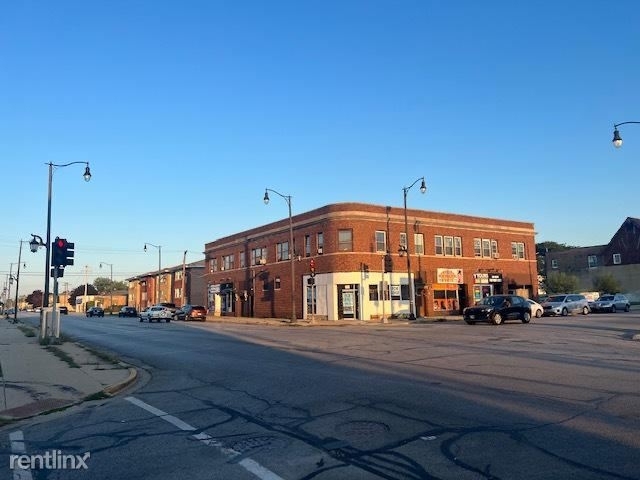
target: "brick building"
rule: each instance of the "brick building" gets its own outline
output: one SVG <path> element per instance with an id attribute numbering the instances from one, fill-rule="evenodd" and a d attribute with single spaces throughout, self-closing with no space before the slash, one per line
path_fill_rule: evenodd
<path id="1" fill-rule="evenodd" d="M 292 216 L 294 244 L 291 249 L 288 218 L 209 242 L 205 246 L 205 278 L 207 286 L 209 311 L 221 315 L 290 318 L 294 302 L 297 318 L 339 319 L 346 318 L 373 320 L 385 317 L 409 315 L 411 306 L 407 258 L 401 254 L 404 246 L 409 250 L 411 278 L 414 284 L 416 316 L 429 316 L 456 312 L 489 294 L 515 292 L 528 296 L 536 296 L 538 287 L 533 223 L 407 209 L 409 236 L 405 231 L 404 209 L 358 203 L 337 203 Z M 294 259 L 294 296 L 291 300 L 291 251 Z M 385 255 L 389 255 L 391 272 L 385 272 Z M 316 275 L 311 275 L 312 261 Z"/>
<path id="2" fill-rule="evenodd" d="M 185 304 L 204 305 L 206 300 L 206 288 L 203 277 L 204 261 L 200 261 L 164 268 L 160 272 L 156 271 L 144 273 L 127 279 L 129 287 L 128 293 L 129 299 L 128 305 L 136 307 L 139 311 L 149 306 L 162 302 L 174 303 L 179 307 Z"/>

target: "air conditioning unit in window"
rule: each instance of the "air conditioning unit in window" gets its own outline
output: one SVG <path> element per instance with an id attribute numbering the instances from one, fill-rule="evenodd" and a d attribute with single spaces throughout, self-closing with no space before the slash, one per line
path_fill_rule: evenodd
<path id="1" fill-rule="evenodd" d="M 499 257 L 499 253 L 493 253 L 492 256 L 494 259 L 498 259 Z"/>
<path id="2" fill-rule="evenodd" d="M 517 254 L 513 254 L 512 257 L 512 258 L 517 260 L 519 258 Z"/>

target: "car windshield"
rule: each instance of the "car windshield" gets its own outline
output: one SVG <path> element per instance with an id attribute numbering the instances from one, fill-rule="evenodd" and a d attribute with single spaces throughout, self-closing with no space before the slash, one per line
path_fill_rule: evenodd
<path id="1" fill-rule="evenodd" d="M 566 297 L 566 295 L 553 295 L 555 296 L 550 296 L 547 300 L 547 302 L 556 302 L 560 303 L 564 301 Z"/>
<path id="2" fill-rule="evenodd" d="M 481 301 L 481 305 L 496 306 L 501 306 L 504 301 L 504 297 L 502 297 L 491 296 L 485 298 Z"/>
<path id="3" fill-rule="evenodd" d="M 614 296 L 610 295 L 606 295 L 601 297 L 597 300 L 602 301 L 610 301 L 614 300 Z"/>

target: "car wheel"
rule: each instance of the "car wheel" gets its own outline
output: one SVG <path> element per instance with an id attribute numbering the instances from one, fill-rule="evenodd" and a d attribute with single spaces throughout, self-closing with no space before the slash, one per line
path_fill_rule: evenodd
<path id="1" fill-rule="evenodd" d="M 503 320 L 502 316 L 499 312 L 495 312 L 492 318 L 492 323 L 495 325 L 499 325 L 501 324 Z"/>
<path id="2" fill-rule="evenodd" d="M 143 322 L 143 318 L 141 316 L 139 319 L 139 322 Z"/>
<path id="3" fill-rule="evenodd" d="M 563 307 L 561 314 L 563 315 L 561 316 L 566 316 L 568 315 L 568 311 L 566 307 L 564 309 Z"/>
<path id="4" fill-rule="evenodd" d="M 465 322 L 469 325 L 475 325 L 475 321 L 465 319 Z"/>
<path id="5" fill-rule="evenodd" d="M 588 307 L 586 306 L 584 306 L 582 312 L 583 315 L 588 315 L 590 312 Z"/>
<path id="6" fill-rule="evenodd" d="M 543 311 L 540 309 L 538 309 L 535 314 L 536 319 L 537 318 L 541 318 L 543 314 Z"/>
<path id="7" fill-rule="evenodd" d="M 166 323 L 169 323 L 171 320 L 168 316 L 166 319 Z"/>
<path id="8" fill-rule="evenodd" d="M 614 304 L 611 308 L 611 313 L 616 313 L 617 310 Z"/>
<path id="9" fill-rule="evenodd" d="M 525 311 L 522 316 L 522 323 L 529 323 L 531 319 L 531 317 L 530 313 Z"/>
<path id="10" fill-rule="evenodd" d="M 624 310 L 625 312 L 629 312 L 630 310 L 630 305 L 626 305 Z"/>

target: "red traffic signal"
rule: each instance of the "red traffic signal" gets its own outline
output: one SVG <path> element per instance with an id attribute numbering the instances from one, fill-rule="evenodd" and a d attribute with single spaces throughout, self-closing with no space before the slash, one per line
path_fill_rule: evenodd
<path id="1" fill-rule="evenodd" d="M 64 249 L 65 248 L 67 243 L 66 239 L 58 238 L 56 238 L 55 243 L 57 248 L 62 249 Z"/>
<path id="2" fill-rule="evenodd" d="M 315 261 L 316 260 L 312 259 L 310 261 L 310 273 L 312 277 L 315 276 Z"/>

